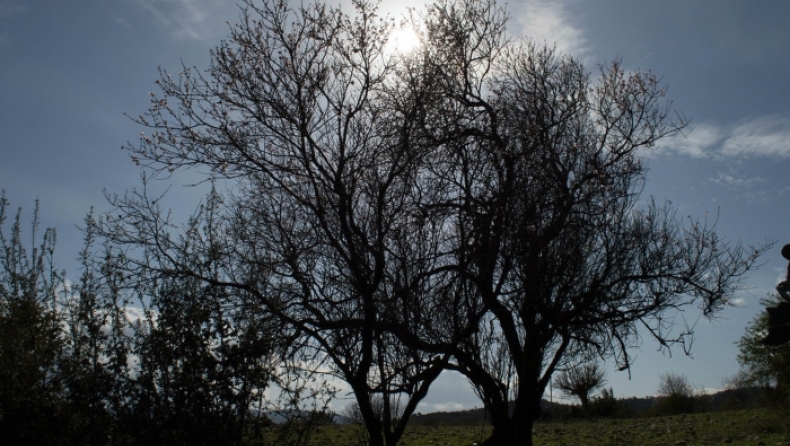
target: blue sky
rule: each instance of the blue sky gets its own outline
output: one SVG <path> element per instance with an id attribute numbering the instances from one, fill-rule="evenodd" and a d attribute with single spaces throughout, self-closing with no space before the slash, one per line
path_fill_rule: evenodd
<path id="1" fill-rule="evenodd" d="M 624 0 L 553 0 L 510 3 L 509 33 L 555 44 L 563 52 L 584 60 L 590 67 L 621 57 L 626 69 L 649 69 L 664 77 L 676 107 L 692 120 L 692 131 L 684 138 L 675 138 L 645 156 L 651 169 L 645 194 L 678 205 L 678 215 L 719 217 L 719 233 L 731 240 L 755 245 L 771 239 L 778 243 L 763 259 L 764 265 L 745 280 L 749 289 L 737 296 L 738 305 L 724 311 L 716 322 L 699 321 L 692 359 L 675 350 L 672 357 L 657 352 L 657 346 L 647 338 L 638 352 L 630 381 L 626 373 L 609 371 L 609 383 L 618 397 L 654 394 L 659 373 L 682 372 L 699 388 L 715 388 L 738 370 L 735 344 L 749 320 L 762 309 L 758 302 L 780 281 L 787 265 L 778 252 L 790 239 L 790 31 L 790 2 L 744 0 L 635 2 Z M 41 199 L 43 224 L 59 229 L 58 263 L 77 276 L 74 260 L 82 240 L 76 227 L 90 207 L 107 208 L 101 191 L 120 192 L 139 185 L 139 171 L 120 147 L 142 131 L 123 114 L 141 114 L 148 105 L 148 92 L 156 90 L 157 66 L 177 72 L 182 64 L 206 68 L 210 49 L 227 36 L 227 23 L 238 20 L 236 0 L 0 0 L 0 189 L 5 189 L 13 204 L 30 210 L 36 197 Z M 420 409 L 424 412 L 481 406 L 462 378 L 449 374 L 437 383 Z M 176 210 L 190 210 L 202 193 L 181 188 L 189 179 L 176 176 L 170 198 Z M 397 15 L 422 2 L 383 1 L 383 11 Z M 697 315 L 685 315 L 693 323 Z"/>

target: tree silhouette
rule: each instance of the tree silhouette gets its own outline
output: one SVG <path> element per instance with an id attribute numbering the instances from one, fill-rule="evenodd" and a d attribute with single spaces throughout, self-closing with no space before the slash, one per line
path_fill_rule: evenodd
<path id="1" fill-rule="evenodd" d="M 786 396 L 790 394 L 790 345 L 769 346 L 762 342 L 765 333 L 769 326 L 768 313 L 762 312 L 755 317 L 747 326 L 744 334 L 738 342 L 739 351 L 738 361 L 741 365 L 743 380 L 750 385 L 773 389 L 773 394 Z M 763 302 L 766 306 L 784 303 L 778 296 L 770 296 Z"/>
<path id="2" fill-rule="evenodd" d="M 565 393 L 579 398 L 585 416 L 589 416 L 589 396 L 591 392 L 602 387 L 605 382 L 605 371 L 599 367 L 598 363 L 588 363 L 562 371 L 554 380 L 554 385 Z"/>
<path id="3" fill-rule="evenodd" d="M 63 284 L 63 276 L 54 266 L 55 231 L 49 228 L 39 233 L 38 202 L 33 214 L 30 233 L 31 245 L 23 243 L 22 208 L 18 210 L 7 233 L 5 226 L 8 217 L 7 210 L 10 205 L 4 190 L 0 196 L 0 415 L 0 425 L 5 441 L 13 445 L 33 444 L 38 445 L 55 444 L 68 430 L 69 416 L 63 409 L 65 398 L 62 377 L 58 371 L 65 340 L 60 327 L 61 318 L 57 311 L 59 289 Z"/>
<path id="4" fill-rule="evenodd" d="M 455 369 L 467 376 L 483 399 L 495 427 L 488 444 L 530 444 L 532 423 L 540 416 L 540 401 L 554 371 L 595 355 L 613 358 L 622 369 L 630 366 L 629 348 L 640 343 L 640 330 L 667 348 L 673 344 L 685 346 L 693 331 L 673 332 L 674 318 L 678 311 L 693 306 L 710 316 L 724 307 L 764 247 L 753 249 L 727 243 L 715 233 L 715 220 L 678 219 L 673 208 L 641 197 L 646 171 L 639 154 L 686 127 L 686 121 L 673 110 L 659 77 L 649 72 L 627 72 L 619 61 L 600 67 L 594 78 L 579 61 L 531 43 L 511 44 L 503 35 L 504 14 L 490 2 L 464 1 L 456 3 L 439 2 L 429 8 L 424 61 L 430 68 L 430 91 L 436 95 L 420 137 L 436 145 L 441 168 L 434 172 L 443 198 L 435 208 L 445 213 L 458 276 L 479 329 L 452 348 Z"/>
<path id="5" fill-rule="evenodd" d="M 449 353 L 430 354 L 401 342 L 400 335 L 422 338 L 421 333 L 438 329 L 427 317 L 433 313 L 428 297 L 447 292 L 438 245 L 440 224 L 423 205 L 434 193 L 424 176 L 427 147 L 406 142 L 423 105 L 399 94 L 403 85 L 395 57 L 384 51 L 392 23 L 378 20 L 375 5 L 356 0 L 354 17 L 319 3 L 293 9 L 283 0 L 259 3 L 247 2 L 242 22 L 232 29 L 230 40 L 214 51 L 211 71 L 204 79 L 199 71 L 186 69 L 176 78 L 164 73 L 159 81 L 163 94 L 137 122 L 153 129 L 137 146 L 130 146 L 135 161 L 164 176 L 176 169 L 200 164 L 210 169 L 212 176 L 234 181 L 234 192 L 227 197 L 226 213 L 214 223 L 222 228 L 216 241 L 177 239 L 167 234 L 167 222 L 150 197 L 129 195 L 113 200 L 122 217 L 105 228 L 104 234 L 117 242 L 145 247 L 157 265 L 142 259 L 139 265 L 194 277 L 210 284 L 242 289 L 292 330 L 294 352 L 330 366 L 330 373 L 347 382 L 355 396 L 373 445 L 397 443 L 410 416 L 448 360 Z M 224 264 L 218 276 L 207 276 L 171 253 L 183 251 L 187 245 Z"/>
<path id="6" fill-rule="evenodd" d="M 693 388 L 687 377 L 683 374 L 671 373 L 662 373 L 659 378 L 659 385 L 657 391 L 658 396 L 660 397 L 657 409 L 660 413 L 668 415 L 673 414 L 689 413 L 693 412 L 695 408 L 695 404 Z"/>
<path id="7" fill-rule="evenodd" d="M 222 209 L 216 214 L 217 238 L 209 241 L 175 237 L 158 200 L 143 192 L 114 198 L 116 217 L 102 231 L 110 239 L 145 252 L 134 261 L 141 267 L 242 290 L 290 329 L 293 350 L 324 364 L 351 388 L 373 445 L 395 444 L 429 385 L 445 367 L 459 371 L 471 381 L 491 416 L 494 429 L 488 444 L 530 444 L 532 423 L 540 416 L 540 400 L 555 370 L 592 356 L 613 357 L 622 369 L 630 366 L 629 348 L 640 342 L 640 329 L 665 347 L 686 342 L 692 332 L 673 332 L 675 312 L 694 305 L 710 316 L 724 307 L 763 248 L 749 249 L 726 243 L 715 233 L 715 220 L 678 220 L 672 207 L 641 198 L 646 172 L 639 154 L 683 130 L 687 121 L 673 111 L 660 78 L 649 72 L 629 72 L 618 62 L 602 66 L 594 78 L 579 61 L 531 43 L 510 41 L 505 34 L 506 13 L 488 0 L 438 1 L 409 16 L 423 43 L 409 55 L 385 52 L 391 24 L 377 15 L 375 5 L 357 0 L 353 17 L 319 3 L 292 9 L 283 1 L 247 3 L 241 24 L 234 27 L 229 40 L 214 51 L 208 72 L 185 68 L 177 77 L 163 72 L 149 110 L 136 120 L 149 131 L 127 148 L 150 178 L 166 178 L 180 168 L 201 167 L 208 178 L 229 185 Z M 207 275 L 173 254 L 189 248 L 220 265 L 218 275 Z"/>

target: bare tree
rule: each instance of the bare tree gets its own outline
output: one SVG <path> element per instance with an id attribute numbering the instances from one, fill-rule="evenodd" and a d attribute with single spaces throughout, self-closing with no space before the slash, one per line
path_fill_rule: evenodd
<path id="1" fill-rule="evenodd" d="M 563 371 L 555 378 L 554 385 L 568 395 L 576 396 L 580 400 L 585 416 L 589 416 L 589 396 L 591 392 L 602 387 L 606 383 L 605 372 L 596 362 L 573 367 Z"/>
<path id="2" fill-rule="evenodd" d="M 676 373 L 662 373 L 659 378 L 659 385 L 657 391 L 659 397 L 655 409 L 659 414 L 670 415 L 695 412 L 694 411 L 698 402 L 695 398 L 693 386 L 685 375 Z"/>
<path id="3" fill-rule="evenodd" d="M 112 240 L 142 248 L 141 269 L 151 257 L 163 272 L 194 277 L 212 285 L 240 288 L 291 328 L 293 352 L 327 363 L 331 373 L 350 384 L 373 445 L 398 443 L 409 417 L 443 368 L 450 367 L 467 376 L 484 402 L 495 426 L 489 444 L 530 444 L 532 424 L 540 415 L 540 399 L 555 370 L 592 355 L 612 357 L 625 369 L 631 364 L 628 349 L 639 342 L 639 326 L 666 347 L 685 341 L 691 332 L 672 332 L 674 312 L 695 304 L 708 316 L 723 308 L 763 248 L 748 250 L 719 239 L 714 222 L 677 220 L 673 208 L 640 199 L 646 171 L 638 156 L 665 137 L 678 134 L 687 123 L 672 111 L 659 78 L 648 72 L 626 72 L 619 62 L 602 67 L 594 80 L 582 64 L 551 49 L 506 40 L 506 13 L 489 0 L 438 1 L 412 17 L 424 39 L 419 51 L 407 56 L 388 55 L 384 49 L 391 26 L 378 18 L 374 5 L 358 0 L 353 18 L 319 3 L 291 10 L 284 0 L 248 4 L 229 41 L 215 50 L 208 74 L 186 68 L 177 78 L 164 73 L 159 82 L 162 92 L 138 122 L 151 130 L 128 148 L 150 175 L 165 177 L 177 169 L 198 166 L 229 185 L 217 240 L 199 241 L 174 237 L 156 201 L 143 194 L 115 198 L 120 216 L 104 232 Z M 206 276 L 173 255 L 187 246 L 222 264 L 219 275 Z M 392 413 L 393 401 L 402 401 L 400 413 Z"/>
<path id="4" fill-rule="evenodd" d="M 672 373 L 662 373 L 659 378 L 659 385 L 657 391 L 658 395 L 664 397 L 674 396 L 689 397 L 693 397 L 693 387 L 686 376 L 682 374 Z"/>
<path id="5" fill-rule="evenodd" d="M 252 295 L 258 304 L 288 327 L 292 355 L 349 383 L 373 445 L 396 444 L 411 414 L 448 361 L 450 352 L 430 353 L 404 344 L 394 332 L 413 338 L 438 326 L 427 319 L 429 297 L 442 294 L 445 287 L 437 241 L 441 225 L 421 204 L 432 196 L 422 173 L 426 146 L 409 143 L 409 136 L 420 114 L 419 106 L 398 91 L 396 56 L 384 52 L 392 23 L 379 17 L 374 4 L 356 0 L 354 17 L 320 3 L 292 9 L 285 0 L 246 3 L 241 23 L 233 27 L 229 41 L 215 50 L 208 74 L 186 68 L 176 77 L 163 72 L 159 84 L 163 92 L 137 121 L 152 130 L 136 145 L 129 145 L 134 161 L 146 167 L 149 177 L 166 177 L 179 168 L 201 166 L 230 186 L 222 213 L 211 224 L 218 228 L 213 239 L 173 237 L 168 216 L 160 211 L 157 200 L 143 192 L 111 199 L 121 217 L 106 225 L 104 233 L 117 243 L 133 246 L 146 254 L 135 259 L 140 270 L 152 268 L 177 277 L 190 276 L 214 287 L 231 287 Z M 215 274 L 207 274 L 177 256 L 185 250 L 201 252 L 201 258 L 221 264 Z"/>
<path id="6" fill-rule="evenodd" d="M 681 132 L 687 122 L 673 110 L 659 77 L 649 72 L 627 72 L 619 62 L 601 66 L 594 78 L 578 60 L 530 43 L 512 44 L 503 35 L 504 14 L 491 2 L 469 0 L 457 2 L 440 1 L 428 8 L 423 60 L 429 65 L 431 91 L 439 97 L 421 137 L 434 143 L 442 159 L 434 183 L 443 187 L 443 200 L 435 208 L 449 216 L 447 240 L 455 244 L 455 268 L 473 308 L 485 310 L 475 333 L 453 347 L 454 368 L 466 375 L 476 388 L 491 416 L 494 429 L 488 444 L 530 444 L 532 423 L 540 416 L 540 401 L 555 369 L 567 367 L 574 359 L 597 355 L 614 358 L 623 370 L 630 366 L 629 348 L 641 343 L 640 333 L 646 333 L 666 348 L 676 343 L 686 348 L 693 330 L 673 331 L 676 313 L 694 305 L 709 317 L 725 306 L 764 247 L 752 249 L 723 241 L 715 231 L 715 220 L 678 220 L 672 207 L 641 198 L 646 172 L 639 155 L 664 138 Z"/>

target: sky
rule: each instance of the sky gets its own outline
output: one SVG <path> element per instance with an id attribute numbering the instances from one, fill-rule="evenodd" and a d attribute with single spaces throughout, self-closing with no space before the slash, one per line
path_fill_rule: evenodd
<path id="1" fill-rule="evenodd" d="M 736 296 L 735 305 L 720 313 L 715 321 L 700 320 L 695 327 L 696 339 L 689 357 L 679 350 L 663 354 L 649 338 L 634 353 L 636 360 L 629 374 L 609 369 L 607 384 L 617 397 L 654 395 L 661 373 L 683 373 L 697 389 L 719 389 L 724 379 L 738 372 L 736 343 L 750 320 L 762 310 L 760 302 L 782 279 L 788 265 L 778 252 L 790 239 L 790 31 L 790 2 L 747 0 L 634 2 L 629 0 L 531 0 L 509 3 L 508 31 L 513 38 L 527 37 L 548 44 L 585 62 L 592 72 L 598 64 L 620 59 L 627 70 L 653 70 L 669 85 L 668 96 L 692 123 L 686 135 L 665 141 L 644 157 L 650 169 L 644 196 L 675 204 L 679 217 L 718 219 L 718 233 L 732 242 L 750 245 L 776 243 L 761 260 L 762 266 L 743 281 L 747 289 Z M 182 65 L 206 68 L 210 60 L 209 51 L 228 35 L 228 24 L 238 21 L 239 9 L 233 0 L 0 0 L 0 185 L 14 206 L 22 206 L 29 218 L 35 199 L 40 199 L 42 225 L 58 229 L 57 262 L 77 277 L 76 257 L 83 238 L 77 227 L 91 207 L 107 210 L 105 193 L 120 193 L 140 185 L 140 172 L 121 147 L 128 141 L 135 141 L 141 130 L 129 117 L 145 112 L 160 67 L 178 73 Z M 417 410 L 424 412 L 480 407 L 481 403 L 460 375 L 445 373 Z M 175 177 L 169 197 L 178 212 L 190 211 L 203 194 L 185 187 L 188 178 Z M 399 18 L 406 6 L 419 6 L 423 2 L 383 1 L 382 10 Z M 691 323 L 697 321 L 696 313 L 682 315 Z M 549 397 L 559 400 L 556 390 Z"/>

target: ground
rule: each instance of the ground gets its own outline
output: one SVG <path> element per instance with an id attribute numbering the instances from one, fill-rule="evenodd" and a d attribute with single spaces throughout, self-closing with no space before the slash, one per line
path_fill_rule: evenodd
<path id="1" fill-rule="evenodd" d="M 548 422 L 536 424 L 534 431 L 534 446 L 582 446 L 605 445 L 618 446 L 659 445 L 676 446 L 709 445 L 790 446 L 790 412 L 768 409 L 747 410 L 647 418 L 621 419 L 605 419 L 589 421 Z M 484 426 L 416 426 L 409 429 L 399 444 L 403 446 L 473 446 L 482 441 L 489 434 L 489 428 Z M 359 446 L 359 429 L 354 426 L 324 426 L 313 437 L 311 445 Z"/>

